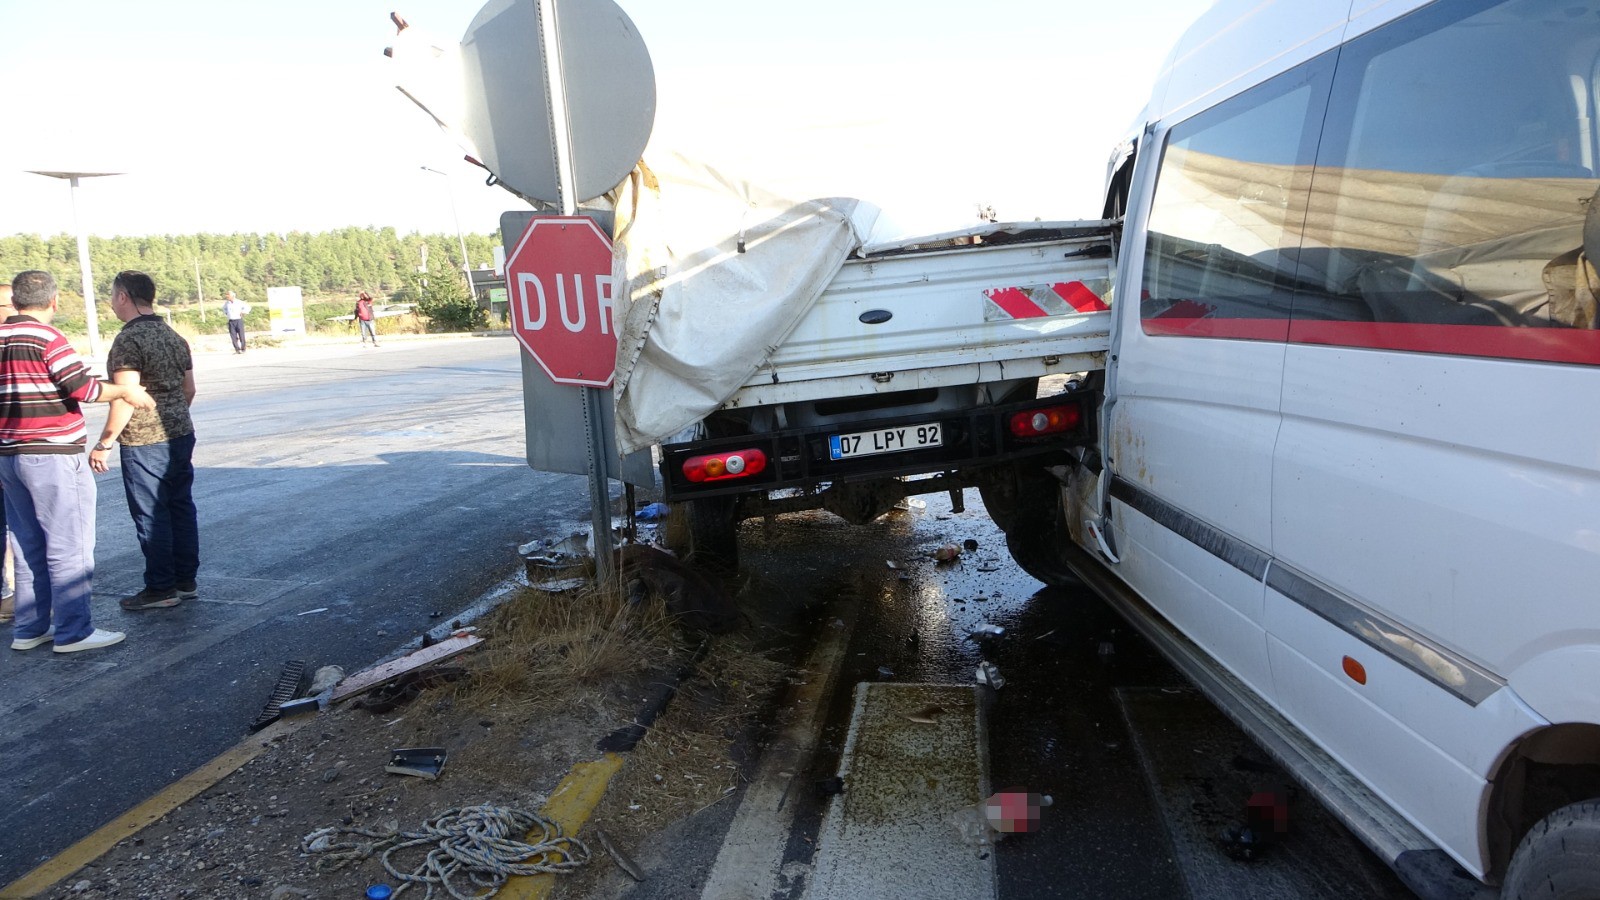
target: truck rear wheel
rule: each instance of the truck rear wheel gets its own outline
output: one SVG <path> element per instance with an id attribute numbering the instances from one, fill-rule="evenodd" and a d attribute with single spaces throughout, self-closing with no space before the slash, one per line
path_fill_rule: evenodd
<path id="1" fill-rule="evenodd" d="M 1038 466 L 1016 465 L 1006 477 L 979 490 L 991 518 L 1005 533 L 1007 546 L 1015 562 L 1032 577 L 1050 586 L 1075 587 L 1082 584 L 1065 563 L 1061 549 L 1070 538 L 1066 525 L 1059 484 L 1053 476 Z"/>
<path id="2" fill-rule="evenodd" d="M 1533 826 L 1515 850 L 1503 883 L 1501 897 L 1507 900 L 1600 900 L 1600 800 L 1590 800 L 1562 807 Z"/>
<path id="3" fill-rule="evenodd" d="M 679 536 L 673 549 L 680 553 L 686 562 L 698 568 L 727 571 L 736 570 L 738 565 L 738 520 L 736 516 L 737 496 L 723 496 L 689 500 L 674 504 L 672 513 L 679 521 L 668 529 Z"/>

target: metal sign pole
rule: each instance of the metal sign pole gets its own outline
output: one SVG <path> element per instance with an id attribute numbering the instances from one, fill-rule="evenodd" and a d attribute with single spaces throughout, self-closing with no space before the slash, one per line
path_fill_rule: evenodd
<path id="1" fill-rule="evenodd" d="M 562 215 L 576 215 L 578 203 L 573 169 L 572 150 L 566 103 L 566 94 L 560 55 L 556 0 L 532 0 L 539 25 L 539 36 L 551 137 L 554 156 L 559 208 Z M 597 584 L 605 585 L 614 578 L 608 467 L 601 416 L 604 407 L 598 388 L 580 387 L 588 440 L 588 457 L 592 510 L 593 544 Z"/>

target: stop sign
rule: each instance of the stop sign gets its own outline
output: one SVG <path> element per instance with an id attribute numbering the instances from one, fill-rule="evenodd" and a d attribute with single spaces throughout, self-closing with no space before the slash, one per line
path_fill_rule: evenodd
<path id="1" fill-rule="evenodd" d="M 613 310 L 612 250 L 610 240 L 590 217 L 582 216 L 534 217 L 505 263 L 513 333 L 555 383 L 608 387 L 614 377 L 616 346 Z"/>

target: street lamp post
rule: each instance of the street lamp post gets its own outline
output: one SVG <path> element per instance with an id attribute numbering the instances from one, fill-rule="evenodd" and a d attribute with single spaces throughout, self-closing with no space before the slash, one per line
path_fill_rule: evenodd
<path id="1" fill-rule="evenodd" d="M 446 177 L 447 194 L 451 205 L 452 215 L 459 241 L 462 260 L 462 267 L 468 292 L 476 300 L 472 285 L 471 268 L 463 233 L 460 226 L 454 195 L 453 186 L 447 173 L 424 165 L 419 167 L 424 171 L 440 175 Z"/>
<path id="2" fill-rule="evenodd" d="M 81 274 L 82 292 L 84 300 L 90 358 L 98 358 L 100 349 L 98 321 L 88 246 L 87 234 L 82 226 L 78 211 L 77 190 L 81 178 L 104 177 L 122 174 L 114 172 L 30 171 L 34 174 L 66 180 L 70 183 L 75 228 L 77 235 L 78 252 Z"/>

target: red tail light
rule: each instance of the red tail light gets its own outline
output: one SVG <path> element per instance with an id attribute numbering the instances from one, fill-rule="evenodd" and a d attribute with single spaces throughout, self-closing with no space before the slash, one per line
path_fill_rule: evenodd
<path id="1" fill-rule="evenodd" d="M 1014 436 L 1024 438 L 1063 432 L 1075 429 L 1080 424 L 1082 415 L 1081 410 L 1077 405 L 1065 405 L 1024 411 L 1013 414 L 1009 419 L 1009 429 Z"/>
<path id="2" fill-rule="evenodd" d="M 691 457 L 682 464 L 682 471 L 688 480 L 695 483 L 713 482 L 752 477 L 766 470 L 767 458 L 763 451 L 752 448 Z"/>

